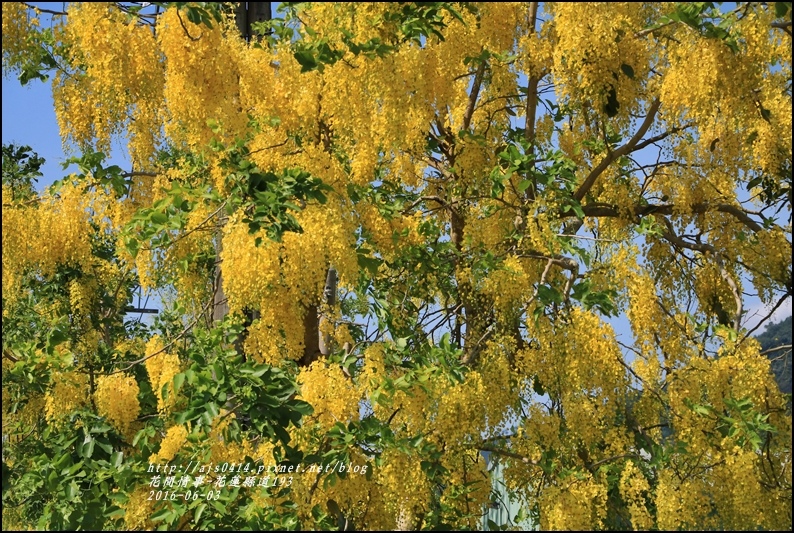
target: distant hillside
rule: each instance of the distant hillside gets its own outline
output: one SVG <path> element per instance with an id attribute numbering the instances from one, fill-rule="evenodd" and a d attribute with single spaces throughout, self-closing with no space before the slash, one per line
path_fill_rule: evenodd
<path id="1" fill-rule="evenodd" d="M 778 347 L 784 345 L 788 345 L 789 349 L 776 351 L 766 354 L 772 362 L 771 366 L 780 390 L 785 393 L 792 393 L 792 351 L 790 346 L 792 345 L 792 317 L 790 316 L 777 324 L 770 324 L 763 333 L 756 336 L 760 343 L 763 351 Z"/>

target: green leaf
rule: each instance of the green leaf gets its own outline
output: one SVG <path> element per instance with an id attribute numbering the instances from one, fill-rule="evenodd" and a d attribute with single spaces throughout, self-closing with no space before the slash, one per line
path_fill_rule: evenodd
<path id="1" fill-rule="evenodd" d="M 379 268 L 383 261 L 380 259 L 368 256 L 362 253 L 357 253 L 357 260 L 359 267 L 369 272 L 372 277 L 376 276 Z"/>
<path id="2" fill-rule="evenodd" d="M 171 512 L 172 511 L 168 508 L 164 508 L 151 515 L 150 520 L 155 522 L 157 521 L 161 521 L 170 516 Z"/>
<path id="3" fill-rule="evenodd" d="M 198 524 L 203 514 L 207 507 L 207 503 L 201 502 L 196 508 L 194 516 L 194 523 Z"/>
<path id="4" fill-rule="evenodd" d="M 124 453 L 120 451 L 116 451 L 111 454 L 110 462 L 113 467 L 118 468 L 122 465 Z"/>
<path id="5" fill-rule="evenodd" d="M 174 386 L 174 394 L 178 393 L 178 392 L 182 386 L 186 378 L 185 374 L 183 373 L 179 373 L 174 376 L 173 380 Z"/>
<path id="6" fill-rule="evenodd" d="M 305 72 L 317 69 L 318 65 L 317 61 L 313 53 L 306 51 L 297 51 L 293 54 L 296 60 L 302 67 L 301 72 Z"/>
<path id="7" fill-rule="evenodd" d="M 762 117 L 765 121 L 770 122 L 771 116 L 771 110 L 767 109 L 762 106 L 760 106 L 760 112 Z"/>
<path id="8" fill-rule="evenodd" d="M 544 395 L 546 392 L 540 380 L 537 376 L 535 376 L 532 383 L 533 390 L 539 395 Z"/>
<path id="9" fill-rule="evenodd" d="M 91 458 L 93 454 L 95 443 L 95 439 L 91 438 L 87 435 L 86 440 L 83 444 L 80 453 L 79 451 L 80 455 L 86 458 Z"/>
<path id="10" fill-rule="evenodd" d="M 634 70 L 630 65 L 623 63 L 620 67 L 622 72 L 630 79 L 634 79 L 635 75 Z"/>
<path id="11" fill-rule="evenodd" d="M 532 181 L 530 180 L 521 180 L 518 185 L 517 188 L 520 193 L 524 192 L 532 185 Z"/>
<path id="12" fill-rule="evenodd" d="M 152 222 L 156 224 L 161 225 L 165 224 L 168 220 L 168 216 L 164 213 L 156 211 L 152 211 L 150 218 Z"/>

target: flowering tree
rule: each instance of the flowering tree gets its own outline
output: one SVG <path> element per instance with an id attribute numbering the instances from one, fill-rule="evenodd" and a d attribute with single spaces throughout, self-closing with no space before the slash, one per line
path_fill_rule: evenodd
<path id="1" fill-rule="evenodd" d="M 711 3 L 418 3 L 290 3 L 276 19 L 255 3 L 73 3 L 63 13 L 3 2 L 3 69 L 24 81 L 51 76 L 57 119 L 80 170 L 40 193 L 33 186 L 41 161 L 25 147 L 3 146 L 3 527 L 81 528 L 469 528 L 478 525 L 492 488 L 481 451 L 503 460 L 506 484 L 531 502 L 530 512 L 544 529 L 791 528 L 791 415 L 746 324 L 744 302 L 750 294 L 771 305 L 791 296 L 791 3 L 739 3 L 730 12 Z M 133 318 L 131 300 L 136 290 L 161 294 L 163 309 L 149 325 Z M 133 169 L 105 165 L 103 158 L 114 136 L 126 137 Z M 623 314 L 632 332 L 619 339 L 607 318 Z"/>

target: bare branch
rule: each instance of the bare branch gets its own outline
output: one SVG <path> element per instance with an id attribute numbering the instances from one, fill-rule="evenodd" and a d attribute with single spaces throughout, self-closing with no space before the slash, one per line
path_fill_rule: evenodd
<path id="1" fill-rule="evenodd" d="M 535 121 L 537 102 L 537 92 L 539 79 L 537 75 L 533 75 L 528 78 L 527 95 L 525 129 L 525 138 L 531 147 L 535 140 Z M 534 35 L 535 29 L 539 2 L 530 2 L 529 9 L 529 27 Z"/>
<path id="2" fill-rule="evenodd" d="M 793 345 L 789 344 L 787 345 L 783 345 L 773 348 L 771 348 L 762 352 L 761 351 L 761 355 L 765 355 L 771 353 L 784 350 L 791 350 Z"/>
<path id="3" fill-rule="evenodd" d="M 579 264 L 574 260 L 565 256 L 557 255 L 551 257 L 535 252 L 528 252 L 526 253 L 520 253 L 516 254 L 516 257 L 522 257 L 540 259 L 548 260 L 550 264 L 566 269 L 578 274 L 579 268 Z"/>
<path id="4" fill-rule="evenodd" d="M 736 308 L 736 312 L 734 318 L 733 329 L 739 332 L 741 319 L 743 311 L 743 307 L 741 295 L 741 292 L 734 278 L 730 274 L 725 267 L 721 255 L 716 255 L 717 261 L 720 268 L 721 276 L 728 284 L 734 297 Z"/>
<path id="5" fill-rule="evenodd" d="M 664 24 L 657 26 L 645 29 L 635 33 L 634 36 L 636 38 L 640 38 L 645 36 L 651 34 L 656 31 L 677 23 L 679 21 L 671 21 Z"/>
<path id="6" fill-rule="evenodd" d="M 771 318 L 781 305 L 791 296 L 790 292 L 782 296 L 769 312 L 758 324 L 747 332 L 742 338 L 739 342 L 739 344 L 743 342 L 746 339 L 762 325 Z"/>
<path id="7" fill-rule="evenodd" d="M 158 176 L 158 173 L 150 172 L 135 171 L 131 171 L 131 172 L 122 173 L 121 176 L 126 178 L 131 177 L 139 177 L 137 176 L 146 177 L 154 177 Z"/>
<path id="8" fill-rule="evenodd" d="M 634 453 L 630 453 L 628 454 L 624 454 L 618 455 L 603 459 L 592 464 L 588 465 L 590 470 L 593 470 L 599 466 L 603 464 L 611 462 L 619 459 L 628 458 L 635 458 L 642 457 L 638 454 Z"/>
<path id="9" fill-rule="evenodd" d="M 787 21 L 783 22 L 773 22 L 770 27 L 781 29 L 790 36 L 792 36 L 792 21 Z"/>
<path id="10" fill-rule="evenodd" d="M 26 2 L 22 2 L 23 5 L 28 8 L 43 13 L 58 16 L 65 16 L 69 14 L 64 11 L 56 11 L 35 6 Z"/>

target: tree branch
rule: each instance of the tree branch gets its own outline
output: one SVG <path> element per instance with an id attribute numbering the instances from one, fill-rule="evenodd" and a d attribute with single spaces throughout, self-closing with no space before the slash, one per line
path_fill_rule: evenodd
<path id="1" fill-rule="evenodd" d="M 534 145 L 535 137 L 535 121 L 537 102 L 537 91 L 539 79 L 537 75 L 533 75 L 528 78 L 527 95 L 525 129 L 525 139 L 530 146 Z M 539 2 L 530 2 L 529 9 L 529 28 L 534 35 L 536 23 Z"/>
<path id="2" fill-rule="evenodd" d="M 65 16 L 69 14 L 64 11 L 56 11 L 35 6 L 26 2 L 21 3 L 28 8 L 38 12 L 58 16 Z"/>
<path id="3" fill-rule="evenodd" d="M 488 446 L 480 446 L 479 450 L 509 457 L 522 461 L 523 463 L 528 464 L 535 466 L 540 466 L 538 462 L 534 461 L 528 457 L 521 455 L 517 453 Z"/>
<path id="4" fill-rule="evenodd" d="M 792 344 L 786 344 L 788 345 L 783 345 L 760 352 L 762 356 L 763 355 L 764 355 L 787 349 L 790 350 L 792 349 Z"/>
<path id="5" fill-rule="evenodd" d="M 593 169 L 573 196 L 576 200 L 580 202 L 591 188 L 602 172 L 613 162 L 619 158 L 633 151 L 639 142 L 651 126 L 660 107 L 660 101 L 657 97 L 652 103 L 644 120 L 633 137 L 627 143 L 608 155 Z"/>
<path id="6" fill-rule="evenodd" d="M 486 65 L 486 61 L 482 61 L 477 70 L 473 82 L 471 92 L 469 96 L 469 103 L 463 119 L 463 123 L 462 130 L 467 130 L 469 129 L 483 79 Z"/>
<path id="7" fill-rule="evenodd" d="M 733 215 L 737 219 L 754 232 L 759 232 L 763 230 L 762 226 L 751 218 L 746 212 L 739 207 L 728 204 L 717 204 L 701 203 L 690 206 L 693 214 L 702 214 L 713 210 Z M 617 206 L 601 204 L 589 204 L 581 207 L 585 216 L 598 217 L 620 217 L 621 213 Z M 673 204 L 666 204 L 662 205 L 636 205 L 630 209 L 634 216 L 644 216 L 650 214 L 656 214 L 668 216 L 674 213 L 676 206 Z"/>

